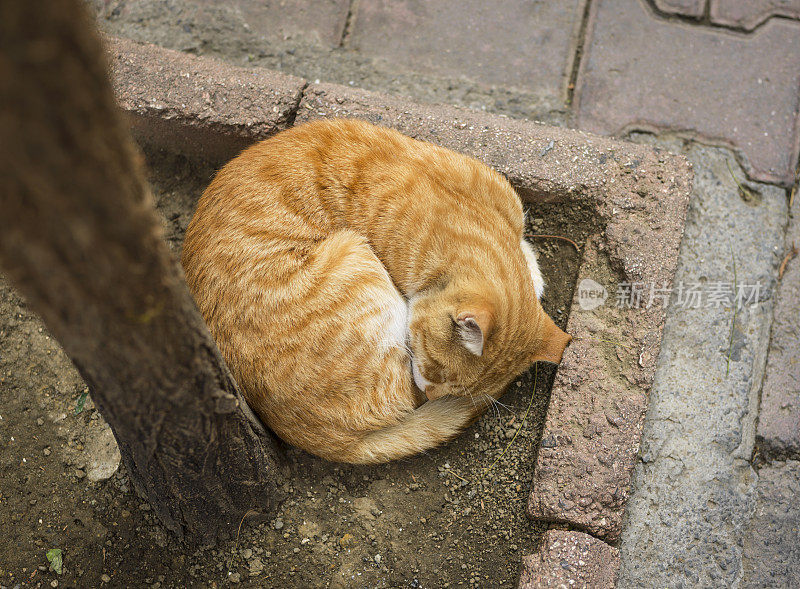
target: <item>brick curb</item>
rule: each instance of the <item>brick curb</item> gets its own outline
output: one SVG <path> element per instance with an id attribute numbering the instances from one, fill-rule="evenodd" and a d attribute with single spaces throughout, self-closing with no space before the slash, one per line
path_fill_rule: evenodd
<path id="1" fill-rule="evenodd" d="M 553 201 L 589 210 L 596 228 L 584 246 L 579 279 L 596 279 L 610 286 L 619 282 L 644 282 L 671 287 L 691 189 L 691 169 L 686 159 L 655 148 L 450 106 L 417 104 L 408 100 L 331 84 L 312 84 L 284 74 L 233 67 L 212 59 L 199 58 L 147 45 L 108 38 L 115 90 L 139 140 L 173 151 L 223 161 L 247 145 L 297 123 L 321 117 L 357 117 L 397 129 L 409 135 L 474 156 L 505 174 L 524 200 L 530 203 Z M 645 410 L 661 341 L 665 312 L 663 304 L 647 309 L 618 308 L 607 304 L 587 313 L 574 303 L 567 326 L 574 339 L 557 374 L 546 419 L 542 446 L 536 459 L 529 512 L 534 519 L 571 525 L 612 543 L 618 539 L 633 467 L 639 447 Z M 587 551 L 607 546 L 593 539 Z"/>
<path id="2" fill-rule="evenodd" d="M 671 287 L 691 186 L 689 164 L 681 157 L 645 146 L 628 144 L 580 132 L 499 117 L 452 106 L 416 104 L 403 99 L 330 84 L 313 84 L 305 90 L 296 122 L 326 117 L 355 117 L 396 128 L 408 135 L 472 155 L 502 172 L 527 202 L 558 201 L 570 206 L 590 206 L 600 226 L 586 244 L 578 279 L 610 280 L 621 272 L 623 281 L 655 283 L 660 287 Z M 641 309 L 598 308 L 591 313 L 581 312 L 575 298 L 567 327 L 574 338 L 556 375 L 547 414 L 542 445 L 536 463 L 529 512 L 534 519 L 572 524 L 607 540 L 616 542 L 641 435 L 648 391 L 653 378 L 665 316 L 664 306 Z"/>
<path id="3" fill-rule="evenodd" d="M 121 108 L 130 117 L 133 133 L 138 141 L 157 145 L 171 151 L 208 159 L 224 161 L 255 141 L 266 138 L 291 126 L 306 82 L 300 78 L 265 70 L 235 67 L 214 59 L 200 57 L 147 44 L 105 36 L 110 63 L 114 90 Z"/>
<path id="4" fill-rule="evenodd" d="M 538 554 L 523 557 L 522 570 L 519 583 L 519 589 L 531 589 L 572 587 L 576 588 L 613 589 L 616 585 L 620 561 L 619 550 L 589 535 L 579 532 L 556 530 L 547 530 L 542 548 Z"/>

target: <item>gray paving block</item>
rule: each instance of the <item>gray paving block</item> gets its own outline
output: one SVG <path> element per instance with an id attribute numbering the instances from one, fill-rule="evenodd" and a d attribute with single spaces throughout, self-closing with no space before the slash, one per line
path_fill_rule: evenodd
<path id="1" fill-rule="evenodd" d="M 769 463 L 760 469 L 753 516 L 744 536 L 744 571 L 742 587 L 749 588 L 780 587 L 797 587 L 800 581 L 800 462 L 795 461 Z"/>
<path id="2" fill-rule="evenodd" d="M 748 30 L 752 30 L 774 16 L 778 16 L 796 19 L 800 19 L 800 0 L 710 0 L 710 19 L 715 23 Z"/>
<path id="3" fill-rule="evenodd" d="M 757 436 L 757 443 L 762 454 L 770 458 L 798 457 L 800 453 L 800 258 L 787 260 L 784 273 L 777 287 L 770 347 L 765 379 L 762 391 Z M 800 199 L 795 199 L 792 219 L 787 232 L 784 249 L 785 255 L 794 247 L 800 247 Z"/>
<path id="4" fill-rule="evenodd" d="M 731 587 L 741 578 L 742 539 L 754 502 L 756 477 L 748 462 L 753 452 L 758 396 L 766 360 L 776 275 L 783 248 L 783 235 L 787 216 L 785 191 L 766 185 L 754 186 L 761 194 L 746 200 L 741 197 L 726 162 L 742 177 L 729 151 L 666 140 L 658 144 L 688 156 L 695 169 L 695 184 L 675 279 L 676 283 L 697 284 L 707 290 L 711 284 L 734 282 L 732 254 L 736 261 L 736 283 L 762 285 L 757 305 L 746 304 L 737 314 L 731 347 L 730 339 L 733 310 L 731 306 L 686 308 L 673 299 L 668 315 L 646 418 L 640 463 L 636 467 L 620 548 L 622 563 L 618 587 Z"/>
<path id="5" fill-rule="evenodd" d="M 476 0 L 426 2 L 422 0 L 360 0 L 349 47 L 367 55 L 380 57 L 403 68 L 469 78 L 484 84 L 525 89 L 537 93 L 541 101 L 555 108 L 563 107 L 583 13 L 584 0 L 551 0 L 547 2 L 532 2 L 525 0 L 498 0 L 491 2 Z"/>
<path id="6" fill-rule="evenodd" d="M 635 129 L 654 130 L 673 129 L 713 144 L 734 146 L 746 156 L 749 175 L 756 180 L 790 185 L 800 150 L 800 32 L 800 22 L 773 20 L 749 35 L 657 18 L 640 0 L 598 0 L 592 3 L 584 55 L 575 89 L 576 123 L 581 128 L 603 134 L 616 134 Z"/>
<path id="7" fill-rule="evenodd" d="M 133 2 L 125 0 L 88 0 L 102 27 L 112 25 L 116 34 L 156 43 L 166 47 L 185 50 L 213 50 L 224 44 L 235 45 L 245 38 L 250 44 L 250 52 L 288 39 L 328 47 L 337 47 L 343 35 L 350 4 L 349 0 L 228 0 L 221 2 L 214 0 L 141 0 Z"/>

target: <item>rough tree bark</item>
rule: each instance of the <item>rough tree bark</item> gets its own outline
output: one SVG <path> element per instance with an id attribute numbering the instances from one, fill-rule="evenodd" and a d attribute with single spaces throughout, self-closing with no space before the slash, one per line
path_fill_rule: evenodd
<path id="1" fill-rule="evenodd" d="M 116 107 L 100 42 L 79 0 L 0 0 L 0 265 L 47 324 L 88 382 L 94 402 L 115 433 L 129 475 L 169 529 L 188 539 L 209 544 L 236 531 L 246 513 L 268 512 L 277 500 L 278 472 L 274 439 L 249 412 L 184 284 L 182 273 L 168 251 L 141 168 L 141 158 Z"/>

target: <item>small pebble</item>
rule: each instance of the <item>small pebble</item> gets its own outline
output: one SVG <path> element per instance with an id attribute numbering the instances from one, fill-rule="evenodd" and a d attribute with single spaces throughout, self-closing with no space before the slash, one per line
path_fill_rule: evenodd
<path id="1" fill-rule="evenodd" d="M 240 573 L 236 572 L 229 574 L 228 578 L 230 582 L 235 584 L 240 582 L 241 581 L 241 577 Z"/>
<path id="2" fill-rule="evenodd" d="M 105 574 L 102 574 L 100 578 L 103 583 L 109 583 L 111 579 L 109 575 Z"/>

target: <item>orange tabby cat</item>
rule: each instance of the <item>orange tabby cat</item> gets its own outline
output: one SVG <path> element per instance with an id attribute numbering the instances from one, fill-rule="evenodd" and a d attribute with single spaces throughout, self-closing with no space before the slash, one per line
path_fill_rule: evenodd
<path id="1" fill-rule="evenodd" d="M 293 128 L 247 149 L 220 171 L 204 193 L 186 235 L 182 259 L 190 287 L 214 337 L 251 407 L 285 441 L 335 462 L 372 463 L 395 459 L 430 449 L 455 436 L 535 360 L 559 362 L 569 339 L 543 311 L 538 300 L 543 284 L 532 248 L 523 240 L 523 213 L 519 197 L 501 175 L 474 159 L 405 136 L 396 131 L 353 120 L 324 120 Z"/>

